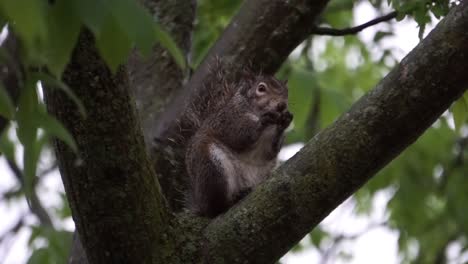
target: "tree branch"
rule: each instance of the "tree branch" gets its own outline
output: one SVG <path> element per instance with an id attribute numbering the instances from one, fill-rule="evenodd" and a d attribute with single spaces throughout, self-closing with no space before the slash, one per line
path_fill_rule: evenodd
<path id="1" fill-rule="evenodd" d="M 354 104 L 349 111 L 342 116 L 332 125 L 318 134 L 297 154 L 278 169 L 269 180 L 260 186 L 242 202 L 214 221 L 207 227 L 205 234 L 207 241 L 204 246 L 207 262 L 216 263 L 222 259 L 225 263 L 272 263 L 284 254 L 334 209 L 402 151 L 416 140 L 468 87 L 468 76 L 466 72 L 468 65 L 468 35 L 465 31 L 468 27 L 468 1 L 462 1 L 458 7 L 454 8 L 420 44 L 371 91 Z"/>
<path id="2" fill-rule="evenodd" d="M 40 224 L 44 226 L 53 227 L 53 223 L 48 213 L 44 207 L 43 206 L 37 194 L 35 189 L 36 183 L 34 183 L 33 190 L 31 194 L 31 199 L 28 204 L 31 211 L 39 220 Z M 22 172 L 18 166 L 14 163 L 7 159 L 7 163 L 13 173 L 17 179 L 23 187 L 24 189 L 24 176 Z"/>
<path id="3" fill-rule="evenodd" d="M 45 96 L 48 108 L 66 127 L 70 131 L 78 145 L 79 151 L 77 156 L 63 143 L 56 140 L 55 145 L 59 167 L 76 226 L 90 263 L 145 263 L 158 262 L 162 257 L 160 250 L 170 244 L 167 233 L 167 225 L 170 217 L 156 177 L 146 154 L 143 138 L 130 92 L 126 70 L 122 68 L 113 75 L 99 56 L 94 44 L 94 39 L 89 31 L 83 31 L 74 50 L 71 61 L 64 72 L 63 79 L 73 90 L 82 101 L 88 112 L 87 118 L 83 119 L 70 99 L 57 89 L 45 89 Z"/>
<path id="4" fill-rule="evenodd" d="M 394 11 L 386 15 L 369 21 L 361 25 L 354 27 L 341 29 L 337 29 L 322 27 L 314 27 L 311 32 L 311 34 L 318 35 L 341 36 L 347 35 L 356 34 L 363 30 L 367 28 L 375 25 L 382 22 L 388 21 L 394 19 L 397 15 L 397 13 L 398 12 Z"/>
<path id="5" fill-rule="evenodd" d="M 5 263 L 4 261 L 8 255 L 9 252 L 15 238 L 13 236 L 17 235 L 21 228 L 25 226 L 25 216 L 23 215 L 21 216 L 20 216 L 15 225 L 14 225 L 7 230 L 7 231 L 0 235 L 0 263 Z"/>

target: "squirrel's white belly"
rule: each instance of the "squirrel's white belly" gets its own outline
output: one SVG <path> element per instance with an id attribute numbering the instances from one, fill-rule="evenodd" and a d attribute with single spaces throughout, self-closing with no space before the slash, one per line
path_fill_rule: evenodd
<path id="1" fill-rule="evenodd" d="M 254 187 L 259 184 L 268 176 L 275 164 L 275 160 L 269 161 L 259 161 L 254 159 L 249 161 L 245 160 L 245 155 L 234 153 L 222 145 L 214 143 L 210 145 L 209 149 L 212 160 L 219 162 L 220 166 L 223 170 L 223 175 L 226 175 L 228 190 L 228 196 L 231 198 L 240 191 Z M 251 156 L 248 153 L 247 156 Z"/>

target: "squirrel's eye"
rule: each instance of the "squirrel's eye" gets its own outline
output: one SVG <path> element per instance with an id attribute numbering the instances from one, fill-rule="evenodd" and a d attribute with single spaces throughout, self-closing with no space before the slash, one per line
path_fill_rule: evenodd
<path id="1" fill-rule="evenodd" d="M 263 82 L 262 82 L 258 84 L 257 88 L 257 92 L 260 93 L 265 93 L 266 91 L 266 84 Z"/>

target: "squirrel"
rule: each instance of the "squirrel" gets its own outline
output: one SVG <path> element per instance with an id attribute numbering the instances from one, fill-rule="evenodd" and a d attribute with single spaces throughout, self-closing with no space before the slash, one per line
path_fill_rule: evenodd
<path id="1" fill-rule="evenodd" d="M 288 110 L 288 95 L 287 82 L 279 80 L 272 76 L 256 75 L 249 72 L 243 74 L 239 82 L 231 82 L 225 81 L 219 84 L 224 86 L 217 99 L 213 97 L 209 108 L 213 110 L 204 120 L 198 121 L 196 133 L 190 139 L 185 155 L 185 165 L 189 178 L 188 209 L 198 215 L 211 218 L 215 217 L 223 213 L 246 195 L 256 186 L 266 179 L 276 164 L 276 158 L 284 139 L 284 132 L 291 122 L 293 116 Z"/>

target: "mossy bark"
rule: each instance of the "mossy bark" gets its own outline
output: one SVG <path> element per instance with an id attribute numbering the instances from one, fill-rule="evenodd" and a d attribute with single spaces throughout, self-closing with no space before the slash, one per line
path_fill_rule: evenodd
<path id="1" fill-rule="evenodd" d="M 90 263 L 154 263 L 161 259 L 161 255 L 156 248 L 162 248 L 168 241 L 164 238 L 170 216 L 158 183 L 146 153 L 140 126 L 137 117 L 133 100 L 130 95 L 129 83 L 125 69 L 121 68 L 115 74 L 111 73 L 106 65 L 97 53 L 91 33 L 83 31 L 70 61 L 63 75 L 63 81 L 70 86 L 81 100 L 87 110 L 86 119 L 81 116 L 74 105 L 64 94 L 54 90 L 46 92 L 46 99 L 49 111 L 55 115 L 73 135 L 79 150 L 77 154 L 73 153 L 64 143 L 57 141 L 55 145 L 60 171 L 77 229 Z"/>
<path id="2" fill-rule="evenodd" d="M 468 2 L 462 2 L 383 80 L 331 126 L 318 134 L 297 154 L 276 171 L 270 179 L 225 214 L 211 221 L 185 213 L 173 214 L 168 208 L 146 154 L 143 138 L 130 94 L 126 71 L 122 69 L 115 75 L 111 74 L 94 49 L 90 35 L 83 35 L 64 76 L 64 81 L 69 84 L 82 100 L 88 110 L 88 118 L 83 120 L 66 97 L 54 92 L 46 94 L 49 108 L 67 127 L 75 137 L 80 150 L 78 157 L 60 142 L 56 146 L 61 172 L 76 224 L 91 263 L 274 263 L 328 214 L 423 133 L 468 87 L 468 76 L 465 72 L 468 67 Z M 256 42 L 259 50 L 265 43 Z M 278 8 L 285 8 L 279 4 L 270 4 Z M 283 37 L 288 37 L 285 31 Z"/>
<path id="3" fill-rule="evenodd" d="M 204 244 L 210 253 L 207 257 L 213 263 L 273 263 L 316 226 L 335 208 L 352 194 L 377 172 L 417 139 L 449 106 L 465 92 L 468 87 L 468 76 L 465 71 L 468 67 L 468 1 L 456 8 L 396 67 L 371 91 L 357 102 L 331 126 L 318 134 L 298 153 L 277 170 L 271 178 L 237 206 L 208 226 L 206 233 L 208 242 Z"/>

